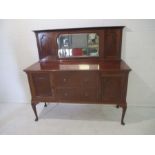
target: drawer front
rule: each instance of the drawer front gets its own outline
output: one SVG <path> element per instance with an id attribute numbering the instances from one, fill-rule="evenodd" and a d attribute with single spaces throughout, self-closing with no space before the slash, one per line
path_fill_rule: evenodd
<path id="1" fill-rule="evenodd" d="M 57 88 L 56 91 L 56 97 L 58 101 L 66 102 L 70 102 L 68 101 L 73 102 L 79 102 L 80 100 L 80 95 L 81 97 L 80 92 L 79 90 L 75 88 L 76 89 L 69 88 L 65 89 L 61 88 L 63 89 L 59 88 Z"/>
<path id="2" fill-rule="evenodd" d="M 62 71 L 64 72 L 59 72 L 55 73 L 54 77 L 53 81 L 54 79 L 54 85 L 55 83 L 56 87 L 78 87 L 85 86 L 83 87 L 87 86 L 96 87 L 98 82 L 98 74 L 95 72 L 86 72 L 88 71 L 83 72 L 69 71 L 71 72 L 66 71 L 68 72 Z"/>
<path id="3" fill-rule="evenodd" d="M 99 101 L 99 97 L 98 90 L 95 88 L 90 88 L 86 89 L 81 89 L 81 101 L 84 102 L 93 102 L 94 103 Z"/>
<path id="4" fill-rule="evenodd" d="M 61 89 L 56 89 L 56 96 L 58 97 L 56 97 L 58 100 L 64 102 L 62 101 L 70 102 L 68 101 L 73 102 L 97 102 L 98 100 L 98 94 L 96 89 L 95 88 L 83 89 L 71 88 L 63 89 L 59 88 Z"/>
<path id="5" fill-rule="evenodd" d="M 52 93 L 50 83 L 50 78 L 48 73 L 32 73 L 32 80 L 34 92 L 35 96 L 52 96 Z"/>

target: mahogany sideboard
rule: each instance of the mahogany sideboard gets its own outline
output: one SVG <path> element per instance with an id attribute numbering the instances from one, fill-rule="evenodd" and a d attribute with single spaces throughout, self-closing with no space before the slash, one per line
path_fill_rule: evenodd
<path id="1" fill-rule="evenodd" d="M 131 70 L 125 62 L 121 58 L 122 34 L 124 26 L 118 26 L 116 27 L 102 27 L 80 28 L 64 29 L 46 30 L 42 30 L 34 31 L 36 36 L 37 44 L 38 49 L 39 61 L 24 70 L 27 74 L 29 84 L 32 98 L 31 103 L 34 113 L 36 117 L 35 121 L 38 121 L 38 117 L 36 109 L 36 105 L 40 102 L 45 102 L 46 107 L 46 102 L 50 103 L 54 102 L 67 103 L 109 104 L 113 104 L 117 107 L 122 107 L 122 111 L 121 124 L 124 125 L 124 117 L 126 112 L 127 106 L 126 98 L 128 81 L 128 75 Z"/>

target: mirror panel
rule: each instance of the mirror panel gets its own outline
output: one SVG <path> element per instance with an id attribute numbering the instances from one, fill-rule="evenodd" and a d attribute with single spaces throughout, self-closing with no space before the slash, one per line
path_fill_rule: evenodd
<path id="1" fill-rule="evenodd" d="M 59 35 L 58 39 L 57 37 L 58 49 L 58 54 L 59 58 L 79 57 L 98 57 L 99 55 L 99 36 L 95 33 L 80 33 L 78 34 L 65 34 Z"/>

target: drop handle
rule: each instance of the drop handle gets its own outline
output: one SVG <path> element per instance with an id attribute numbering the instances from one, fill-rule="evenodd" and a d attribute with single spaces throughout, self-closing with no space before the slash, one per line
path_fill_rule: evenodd
<path id="1" fill-rule="evenodd" d="M 43 77 L 38 77 L 39 80 L 45 80 L 47 78 Z"/>
<path id="2" fill-rule="evenodd" d="M 62 80 L 65 82 L 68 80 L 65 78 Z"/>
<path id="3" fill-rule="evenodd" d="M 87 84 L 88 80 L 89 79 L 84 79 L 84 83 L 85 81 Z"/>
<path id="4" fill-rule="evenodd" d="M 84 94 L 85 97 L 88 97 L 88 93 L 86 91 Z"/>
<path id="5" fill-rule="evenodd" d="M 64 93 L 64 96 L 67 97 L 68 95 L 68 93 Z"/>

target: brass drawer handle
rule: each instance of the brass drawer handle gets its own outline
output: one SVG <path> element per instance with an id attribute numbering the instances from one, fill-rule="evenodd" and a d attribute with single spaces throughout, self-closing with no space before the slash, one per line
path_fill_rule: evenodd
<path id="1" fill-rule="evenodd" d="M 64 96 L 67 97 L 68 95 L 68 93 L 64 93 Z"/>
<path id="2" fill-rule="evenodd" d="M 45 80 L 47 78 L 43 77 L 38 77 L 39 80 Z"/>
<path id="3" fill-rule="evenodd" d="M 68 80 L 65 78 L 62 80 L 65 82 Z"/>
<path id="4" fill-rule="evenodd" d="M 85 81 L 87 84 L 88 80 L 89 79 L 84 79 L 84 83 Z"/>
<path id="5" fill-rule="evenodd" d="M 88 97 L 89 96 L 87 92 L 85 92 L 84 95 L 86 97 Z"/>

